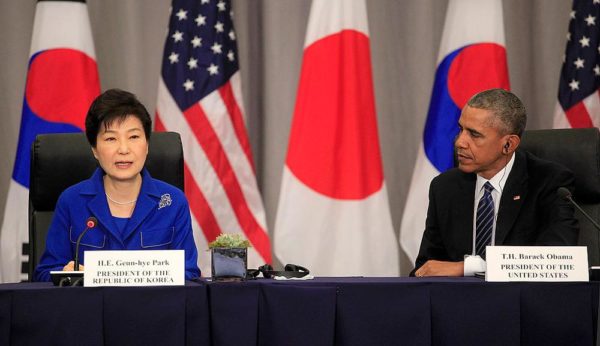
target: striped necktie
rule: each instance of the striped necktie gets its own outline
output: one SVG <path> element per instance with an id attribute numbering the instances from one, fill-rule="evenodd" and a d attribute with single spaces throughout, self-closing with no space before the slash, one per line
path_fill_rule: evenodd
<path id="1" fill-rule="evenodd" d="M 484 185 L 485 191 L 478 204 L 476 223 L 476 255 L 479 255 L 485 259 L 486 246 L 491 244 L 491 239 L 493 231 L 494 213 L 494 202 L 491 193 L 494 188 L 488 181 Z"/>

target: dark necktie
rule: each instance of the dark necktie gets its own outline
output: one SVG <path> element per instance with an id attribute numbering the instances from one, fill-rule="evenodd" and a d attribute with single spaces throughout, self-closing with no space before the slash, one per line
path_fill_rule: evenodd
<path id="1" fill-rule="evenodd" d="M 487 181 L 484 185 L 485 191 L 478 204 L 476 223 L 476 255 L 479 255 L 485 259 L 486 246 L 491 244 L 491 239 L 493 231 L 494 212 L 494 202 L 491 193 L 494 189 L 492 185 Z"/>

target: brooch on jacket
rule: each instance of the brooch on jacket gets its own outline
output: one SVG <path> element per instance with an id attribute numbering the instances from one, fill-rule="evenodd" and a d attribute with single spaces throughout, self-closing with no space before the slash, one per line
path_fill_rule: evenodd
<path id="1" fill-rule="evenodd" d="M 160 200 L 158 209 L 160 210 L 161 209 L 164 207 L 169 206 L 173 203 L 172 202 L 170 194 L 167 193 L 162 195 Z"/>

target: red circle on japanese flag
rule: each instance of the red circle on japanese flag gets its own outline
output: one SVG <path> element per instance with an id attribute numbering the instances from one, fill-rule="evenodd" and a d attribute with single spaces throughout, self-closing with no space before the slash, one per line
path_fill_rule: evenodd
<path id="1" fill-rule="evenodd" d="M 288 167 L 296 177 L 306 185 L 317 192 L 333 198 L 350 200 L 363 199 L 381 189 L 383 182 L 383 176 L 376 118 L 369 45 L 369 38 L 362 33 L 352 30 L 345 30 L 316 41 L 305 49 L 299 86 L 286 163 Z"/>
<path id="2" fill-rule="evenodd" d="M 90 105 L 96 96 L 100 93 L 96 61 L 80 51 L 69 49 L 52 49 L 38 53 L 30 63 L 27 80 L 25 94 L 28 105 L 34 113 L 46 121 L 71 124 L 83 130 L 85 126 L 85 116 Z"/>
<path id="3" fill-rule="evenodd" d="M 482 43 L 470 45 L 464 48 L 456 57 L 453 61 L 448 72 L 448 89 L 451 97 L 455 104 L 461 109 L 465 106 L 470 97 L 479 92 L 489 89 L 496 88 L 509 89 L 508 69 L 506 63 L 506 51 L 504 47 L 495 43 Z"/>

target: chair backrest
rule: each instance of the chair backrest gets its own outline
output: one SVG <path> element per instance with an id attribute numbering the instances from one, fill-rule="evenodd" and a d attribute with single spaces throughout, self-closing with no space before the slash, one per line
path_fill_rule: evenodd
<path id="1" fill-rule="evenodd" d="M 29 194 L 29 260 L 28 269 L 30 281 L 41 256 L 44 252 L 47 233 L 58 198 L 66 188 L 90 177 L 98 165 L 84 134 L 80 133 L 70 133 L 68 134 L 54 134 L 38 135 L 32 146 L 31 153 L 30 187 Z M 183 190 L 184 186 L 183 155 L 182 143 L 178 133 L 170 132 L 156 132 L 151 135 L 148 155 L 145 166 L 153 177 L 171 184 Z"/>
<path id="2" fill-rule="evenodd" d="M 575 176 L 575 188 L 572 192 L 574 200 L 596 221 L 600 220 L 600 133 L 598 128 L 588 128 L 584 129 L 555 129 L 526 131 L 523 136 L 520 147 L 541 158 L 559 163 L 571 170 Z M 580 230 L 578 244 L 588 246 L 589 265 L 600 265 L 600 232 L 577 210 L 575 215 L 579 222 Z"/>

